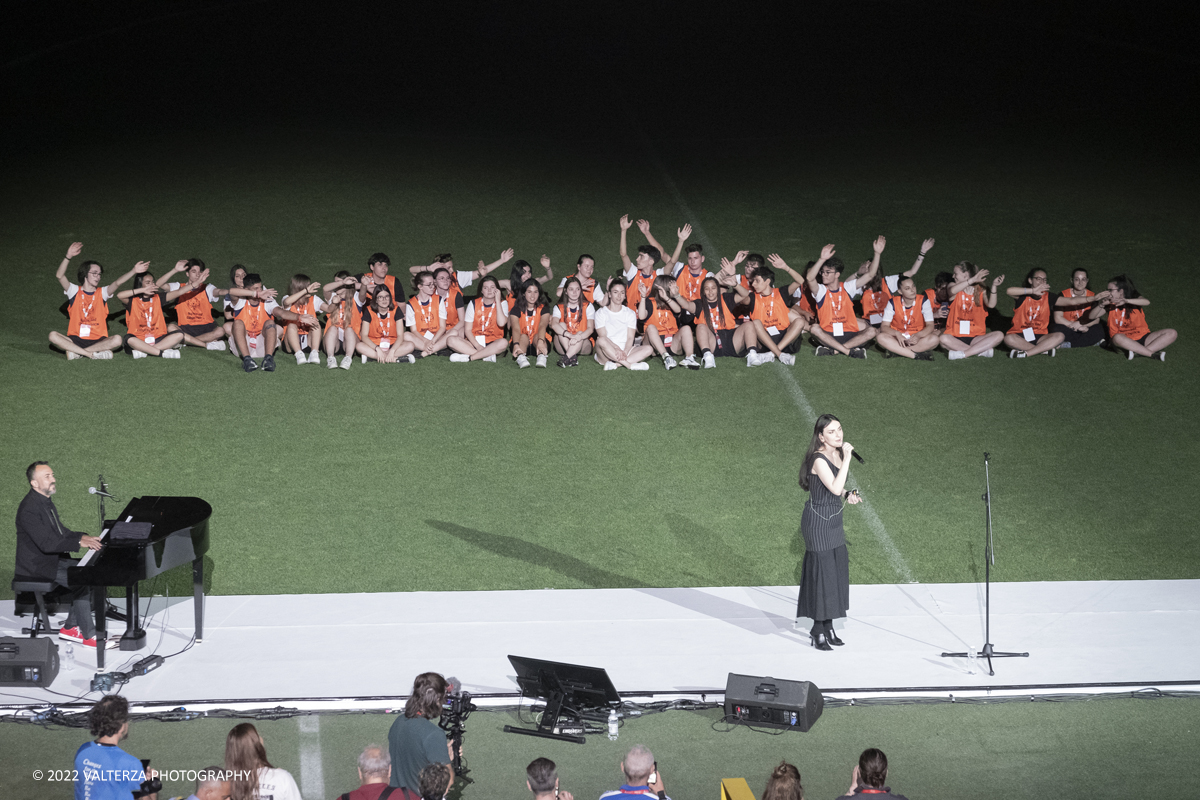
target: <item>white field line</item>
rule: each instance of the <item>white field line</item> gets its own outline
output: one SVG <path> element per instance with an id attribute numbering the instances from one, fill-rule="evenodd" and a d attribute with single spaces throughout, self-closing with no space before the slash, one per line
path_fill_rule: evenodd
<path id="1" fill-rule="evenodd" d="M 320 717 L 315 715 L 298 716 L 300 768 L 300 788 L 302 797 L 306 800 L 323 800 L 327 797 L 324 783 L 322 759 L 322 750 L 320 740 Z"/>

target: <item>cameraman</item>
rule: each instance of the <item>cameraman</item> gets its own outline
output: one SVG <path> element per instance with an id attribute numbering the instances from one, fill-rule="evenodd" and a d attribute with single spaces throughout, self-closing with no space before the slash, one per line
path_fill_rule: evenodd
<path id="1" fill-rule="evenodd" d="M 102 698 L 91 710 L 89 717 L 91 734 L 98 738 L 81 746 L 75 756 L 74 765 L 76 772 L 75 798 L 127 798 L 135 793 L 139 797 L 157 800 L 156 790 L 162 786 L 153 777 L 154 773 L 144 774 L 143 762 L 122 750 L 117 744 L 129 736 L 128 703 L 126 699 L 118 695 L 110 695 Z"/>
<path id="2" fill-rule="evenodd" d="M 427 672 L 416 677 L 411 695 L 406 702 L 403 715 L 398 717 L 390 728 L 388 737 L 392 768 L 390 785 L 405 789 L 405 799 L 420 797 L 420 775 L 423 768 L 432 763 L 447 765 L 453 762 L 452 746 L 435 721 L 441 714 L 448 686 L 447 681 L 439 673 Z"/>

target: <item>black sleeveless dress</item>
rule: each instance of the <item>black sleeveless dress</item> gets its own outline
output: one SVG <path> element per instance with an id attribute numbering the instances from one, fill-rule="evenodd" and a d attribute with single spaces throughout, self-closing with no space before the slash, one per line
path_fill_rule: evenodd
<path id="1" fill-rule="evenodd" d="M 849 606 L 849 581 L 848 558 L 842 518 L 842 499 L 832 493 L 816 475 L 810 475 L 810 498 L 805 502 L 801 525 L 806 551 L 802 563 L 797 612 L 797 616 L 823 620 L 845 617 Z M 818 454 L 816 458 L 822 458 L 828 463 L 836 478 L 840 471 L 824 454 Z"/>

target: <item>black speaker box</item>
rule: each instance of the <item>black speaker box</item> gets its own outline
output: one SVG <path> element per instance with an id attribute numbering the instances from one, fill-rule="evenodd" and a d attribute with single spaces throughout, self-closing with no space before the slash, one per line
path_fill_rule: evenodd
<path id="1" fill-rule="evenodd" d="M 808 731 L 820 716 L 824 706 L 823 695 L 813 683 L 806 681 L 794 681 L 729 673 L 725 695 L 724 710 L 726 721 L 757 726 Z"/>
<path id="2" fill-rule="evenodd" d="M 18 638 L 6 637 L 0 639 L 0 686 L 15 687 L 49 687 L 59 672 L 59 658 L 57 642 L 49 638 Z"/>

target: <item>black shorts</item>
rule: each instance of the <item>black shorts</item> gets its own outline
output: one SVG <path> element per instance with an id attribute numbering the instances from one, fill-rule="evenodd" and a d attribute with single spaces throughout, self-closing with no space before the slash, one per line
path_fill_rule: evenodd
<path id="1" fill-rule="evenodd" d="M 128 333 L 122 336 L 123 350 L 125 354 L 130 355 L 134 352 L 133 348 L 129 344 L 130 339 L 136 339 L 145 342 L 138 337 L 134 337 Z"/>
<path id="2" fill-rule="evenodd" d="M 955 336 L 956 339 L 965 345 L 970 346 L 979 336 Z"/>
<path id="3" fill-rule="evenodd" d="M 87 339 L 74 335 L 68 335 L 68 337 L 73 343 L 82 348 L 87 349 L 102 341 L 104 337 L 93 339 Z"/>
<path id="4" fill-rule="evenodd" d="M 196 325 L 179 325 L 178 328 L 186 335 L 197 337 L 211 332 L 217 329 L 217 324 L 213 322 L 211 323 Z"/>
<path id="5" fill-rule="evenodd" d="M 742 354 L 735 350 L 734 339 L 735 330 L 730 329 L 715 331 L 716 337 L 716 348 L 713 352 L 714 357 L 737 357 Z"/>
<path id="6" fill-rule="evenodd" d="M 1058 332 L 1064 334 L 1064 344 L 1068 344 L 1072 348 L 1078 348 L 1096 346 L 1105 338 L 1105 330 L 1102 324 L 1093 325 L 1083 332 L 1077 331 L 1062 325 L 1056 324 L 1051 328 L 1052 332 Z"/>

